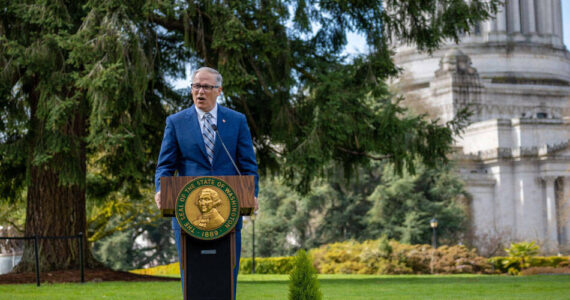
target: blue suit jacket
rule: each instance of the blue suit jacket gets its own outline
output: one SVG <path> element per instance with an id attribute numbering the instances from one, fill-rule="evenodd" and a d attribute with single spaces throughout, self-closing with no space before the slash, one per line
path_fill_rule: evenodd
<path id="1" fill-rule="evenodd" d="M 184 176 L 239 175 L 224 150 L 219 138 L 216 134 L 214 149 L 214 156 L 212 164 L 209 163 L 195 107 L 193 106 L 170 116 L 166 120 L 166 125 L 155 175 L 156 192 L 160 190 L 160 176 L 173 176 L 177 170 L 179 176 Z M 254 175 L 255 180 L 255 195 L 258 195 L 258 178 L 256 157 L 253 148 L 251 135 L 244 115 L 225 107 L 218 105 L 217 125 L 218 131 L 230 154 L 243 175 Z"/>

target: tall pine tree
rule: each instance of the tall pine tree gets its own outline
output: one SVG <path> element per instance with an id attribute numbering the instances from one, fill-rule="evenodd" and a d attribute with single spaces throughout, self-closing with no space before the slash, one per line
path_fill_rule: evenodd
<path id="1" fill-rule="evenodd" d="M 164 41 L 147 23 L 141 8 L 146 1 L 1 1 L 0 6 L 1 21 L 0 26 L 0 103 L 2 113 L 0 154 L 1 158 L 2 197 L 14 202 L 24 190 L 27 202 L 25 236 L 68 236 L 86 232 L 86 209 L 87 161 L 102 174 L 108 175 L 105 188 L 109 190 L 124 188 L 136 196 L 139 184 L 151 181 L 154 159 L 164 116 L 161 100 L 166 101 L 174 98 L 159 93 L 164 85 L 163 72 L 155 62 L 160 55 L 155 43 Z M 77 268 L 79 259 L 79 244 L 68 240 L 42 240 L 40 244 L 41 270 Z M 33 248 L 27 248 L 18 270 L 33 270 Z M 95 261 L 88 255 L 87 266 L 95 266 Z"/>

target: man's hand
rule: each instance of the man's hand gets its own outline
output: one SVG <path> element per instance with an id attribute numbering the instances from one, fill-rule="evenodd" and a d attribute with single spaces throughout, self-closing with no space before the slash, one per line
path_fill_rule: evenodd
<path id="1" fill-rule="evenodd" d="M 259 208 L 258 198 L 256 197 L 254 197 L 255 206 L 254 211 L 255 212 L 257 212 Z"/>
<path id="2" fill-rule="evenodd" d="M 159 210 L 160 208 L 161 210 L 161 203 L 160 198 L 161 200 L 160 195 L 160 191 L 159 191 L 155 194 L 154 199 Z"/>

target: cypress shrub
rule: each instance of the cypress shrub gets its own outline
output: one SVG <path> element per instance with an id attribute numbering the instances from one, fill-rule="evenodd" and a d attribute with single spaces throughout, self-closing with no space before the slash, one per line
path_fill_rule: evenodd
<path id="1" fill-rule="evenodd" d="M 317 274 L 316 270 L 313 266 L 310 256 L 303 250 L 299 250 L 295 257 L 294 268 L 290 275 L 289 288 L 289 300 L 313 300 L 322 299 L 322 294 L 320 290 L 320 286 L 317 278 Z"/>

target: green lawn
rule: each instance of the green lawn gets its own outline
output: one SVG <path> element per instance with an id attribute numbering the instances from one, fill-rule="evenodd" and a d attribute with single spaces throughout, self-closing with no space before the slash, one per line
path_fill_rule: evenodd
<path id="1" fill-rule="evenodd" d="M 321 275 L 319 278 L 325 299 L 535 299 L 570 299 L 570 275 L 547 275 L 514 277 L 494 275 L 421 275 L 383 276 L 361 275 Z M 38 288 L 34 285 L 0 285 L 0 299 L 16 300 L 21 299 L 53 299 L 58 300 L 79 299 L 176 299 L 182 293 L 178 282 L 146 282 L 130 283 L 116 282 L 108 283 L 67 284 L 46 284 Z M 239 275 L 237 299 L 287 299 L 287 275 Z"/>

